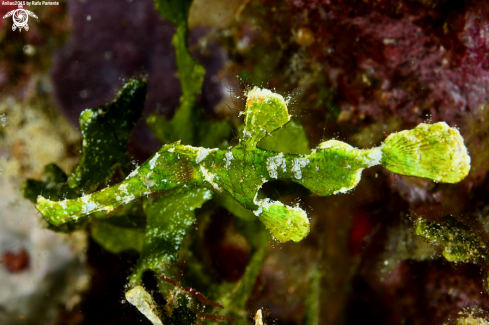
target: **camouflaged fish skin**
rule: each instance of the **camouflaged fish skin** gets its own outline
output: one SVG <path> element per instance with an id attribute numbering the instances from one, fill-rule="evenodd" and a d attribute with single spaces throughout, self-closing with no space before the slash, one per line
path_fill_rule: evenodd
<path id="1" fill-rule="evenodd" d="M 302 240 L 309 232 L 309 222 L 306 212 L 298 206 L 292 207 L 277 201 L 257 198 L 258 191 L 264 183 L 277 179 L 290 180 L 303 185 L 315 195 L 322 196 L 348 192 L 359 183 L 363 169 L 379 164 L 398 174 L 429 178 L 437 182 L 455 183 L 463 179 L 470 171 L 470 158 L 459 131 L 443 122 L 432 124 L 420 124 L 415 129 L 391 134 L 380 147 L 365 150 L 355 148 L 341 141 L 333 140 L 323 142 L 308 155 L 287 154 L 260 149 L 256 145 L 261 140 L 286 124 L 290 118 L 284 98 L 269 90 L 256 88 L 247 93 L 245 125 L 239 144 L 227 150 L 188 146 L 177 142 L 165 145 L 147 161 L 134 171 L 121 183 L 79 198 L 57 202 L 38 197 L 37 208 L 48 221 L 57 226 L 97 211 L 105 211 L 109 213 L 122 204 L 126 204 L 139 197 L 180 187 L 200 186 L 219 192 L 226 191 L 243 206 L 252 211 L 263 222 L 274 238 L 282 242 Z"/>

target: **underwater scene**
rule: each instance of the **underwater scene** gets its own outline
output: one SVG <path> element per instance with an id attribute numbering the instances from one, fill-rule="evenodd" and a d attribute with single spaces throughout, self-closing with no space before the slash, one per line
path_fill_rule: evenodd
<path id="1" fill-rule="evenodd" d="M 489 325 L 489 1 L 429 0 L 108 0 L 63 0 L 55 1 L 2 1 L 0 5 L 0 260 L 0 325 L 130 325 L 134 324 L 163 325 L 247 324 L 254 325 L 426 325 Z"/>

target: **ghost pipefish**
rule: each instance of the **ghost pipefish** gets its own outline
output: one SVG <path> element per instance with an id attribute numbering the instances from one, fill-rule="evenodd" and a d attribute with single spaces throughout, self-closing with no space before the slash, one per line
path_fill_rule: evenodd
<path id="1" fill-rule="evenodd" d="M 260 149 L 256 145 L 260 140 L 285 125 L 291 119 L 284 98 L 269 90 L 256 88 L 248 92 L 245 113 L 245 126 L 239 144 L 226 150 L 187 146 L 178 142 L 167 144 L 120 183 L 76 199 L 52 201 L 39 195 L 36 207 L 51 224 L 60 225 L 98 211 L 111 212 L 121 205 L 142 196 L 179 187 L 202 186 L 218 192 L 226 191 L 243 206 L 252 211 L 263 222 L 274 238 L 282 242 L 290 240 L 301 241 L 309 232 L 309 222 L 306 212 L 298 206 L 292 207 L 277 201 L 256 198 L 258 191 L 264 183 L 276 179 L 293 181 L 302 185 L 318 196 L 324 196 L 348 192 L 360 182 L 362 170 L 379 164 L 396 174 L 429 178 L 437 182 L 456 183 L 466 177 L 470 169 L 470 158 L 459 131 L 443 122 L 432 124 L 420 124 L 415 129 L 390 134 L 380 146 L 370 149 L 357 149 L 341 141 L 333 140 L 322 142 L 308 155 L 294 155 Z"/>

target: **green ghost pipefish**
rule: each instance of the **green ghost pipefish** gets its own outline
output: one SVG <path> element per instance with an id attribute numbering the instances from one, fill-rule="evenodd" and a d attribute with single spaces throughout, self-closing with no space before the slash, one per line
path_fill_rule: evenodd
<path id="1" fill-rule="evenodd" d="M 309 232 L 309 221 L 305 211 L 298 206 L 293 207 L 268 199 L 257 199 L 257 193 L 264 183 L 274 180 L 291 180 L 302 185 L 318 196 L 346 193 L 359 183 L 363 169 L 379 164 L 396 174 L 430 178 L 436 182 L 455 183 L 463 179 L 470 171 L 470 158 L 459 131 L 443 122 L 432 124 L 421 124 L 412 130 L 391 134 L 380 147 L 364 150 L 355 148 L 345 143 L 334 140 L 323 142 L 308 155 L 287 154 L 260 149 L 255 146 L 262 139 L 286 124 L 290 119 L 284 98 L 268 90 L 256 88 L 248 92 L 245 113 L 245 125 L 241 139 L 237 145 L 226 150 L 212 149 L 184 145 L 179 142 L 167 144 L 120 183 L 79 198 L 60 201 L 52 201 L 39 196 L 37 200 L 37 208 L 48 221 L 57 226 L 98 211 L 111 212 L 122 204 L 126 204 L 139 197 L 160 191 L 165 191 L 180 187 L 200 186 L 219 192 L 226 191 L 243 206 L 252 211 L 264 224 L 275 238 L 281 242 L 302 240 Z"/>

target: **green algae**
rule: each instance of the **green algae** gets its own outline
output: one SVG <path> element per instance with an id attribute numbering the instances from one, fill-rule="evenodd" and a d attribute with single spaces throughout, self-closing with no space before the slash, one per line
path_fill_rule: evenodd
<path id="1" fill-rule="evenodd" d="M 205 73 L 204 67 L 193 58 L 188 49 L 188 16 L 192 0 L 181 0 L 161 1 L 155 1 L 156 8 L 162 16 L 175 24 L 177 28 L 172 40 L 175 50 L 176 56 L 176 60 L 182 93 L 181 103 L 171 121 L 162 116 L 151 114 L 146 120 L 148 125 L 158 139 L 163 143 L 178 141 L 189 144 L 198 145 L 220 145 L 224 138 L 228 138 L 231 134 L 231 129 L 228 123 L 224 121 L 213 123 L 202 120 L 202 114 L 196 103 L 196 97 L 201 91 Z M 210 138 L 206 139 L 207 134 Z"/>
<path id="2" fill-rule="evenodd" d="M 483 241 L 473 233 L 469 226 L 462 223 L 451 216 L 445 216 L 441 222 L 433 222 L 420 218 L 415 221 L 415 230 L 416 234 L 430 240 L 432 244 L 439 246 L 443 249 L 442 254 L 449 262 L 468 262 L 477 263 L 481 257 L 486 252 L 487 248 Z"/>
<path id="3" fill-rule="evenodd" d="M 121 227 L 107 222 L 95 221 L 91 221 L 91 235 L 93 239 L 108 251 L 117 254 L 125 251 L 132 250 L 139 252 L 141 252 L 145 235 L 144 230 L 133 228 Z"/>
<path id="4" fill-rule="evenodd" d="M 456 320 L 456 325 L 489 325 L 489 317 L 488 313 L 479 307 L 473 307 L 471 308 L 467 307 L 460 311 Z M 446 325 L 454 323 L 452 322 L 447 322 L 443 324 Z"/>
<path id="5" fill-rule="evenodd" d="M 140 257 L 135 270 L 131 276 L 130 283 L 135 284 L 141 282 L 142 277 L 144 270 L 156 270 L 160 273 L 170 276 L 172 271 L 170 266 L 176 263 L 180 249 L 188 228 L 195 223 L 195 214 L 194 210 L 212 197 L 212 192 L 205 188 L 189 189 L 182 188 L 182 189 L 174 191 L 169 195 L 164 196 L 152 204 L 147 204 L 146 211 L 147 218 L 146 235 L 143 243 Z"/>
<path id="6" fill-rule="evenodd" d="M 321 271 L 316 266 L 312 266 L 309 276 L 309 288 L 307 297 L 305 314 L 303 324 L 306 325 L 317 325 L 321 324 L 320 313 L 321 291 L 321 282 L 323 275 Z"/>
<path id="7" fill-rule="evenodd" d="M 68 185 L 72 188 L 78 188 L 85 192 L 90 192 L 107 183 L 118 168 L 126 167 L 129 162 L 126 152 L 130 134 L 143 110 L 146 96 L 146 83 L 136 79 L 130 79 L 122 88 L 114 101 L 105 106 L 84 110 L 80 116 L 80 126 L 83 137 L 83 155 L 80 163 L 74 172 L 68 179 Z"/>
<path id="8" fill-rule="evenodd" d="M 246 310 L 246 304 L 251 294 L 262 265 L 266 253 L 265 249 L 259 248 L 253 254 L 250 260 L 243 275 L 237 283 L 229 283 L 219 286 L 219 297 L 218 301 L 221 301 L 224 306 L 230 306 L 223 311 L 223 315 L 245 319 L 248 313 Z"/>

